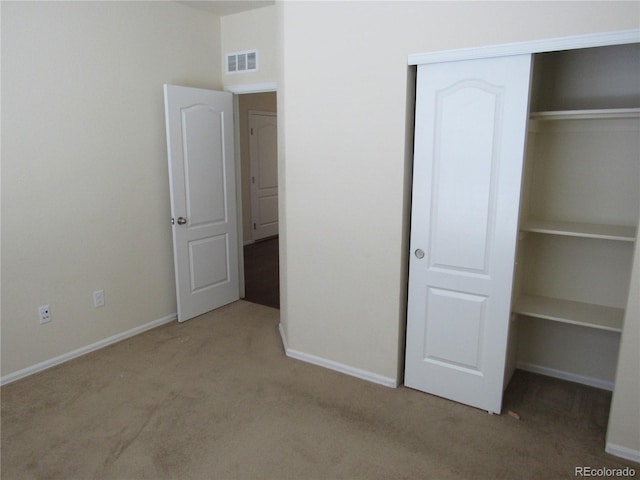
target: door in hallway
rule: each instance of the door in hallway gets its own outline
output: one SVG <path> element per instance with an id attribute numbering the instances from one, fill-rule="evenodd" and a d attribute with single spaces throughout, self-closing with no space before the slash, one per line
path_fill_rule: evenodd
<path id="1" fill-rule="evenodd" d="M 252 240 L 257 240 L 278 234 L 278 180 L 277 157 L 277 117 L 275 113 L 249 111 L 250 153 L 251 191 Z"/>

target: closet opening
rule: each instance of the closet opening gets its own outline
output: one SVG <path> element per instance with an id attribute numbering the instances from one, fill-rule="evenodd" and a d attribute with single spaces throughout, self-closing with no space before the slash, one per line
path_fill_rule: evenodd
<path id="1" fill-rule="evenodd" d="M 640 44 L 627 44 L 538 54 L 534 55 L 530 113 L 524 169 L 513 302 L 517 348 L 511 367 L 551 376 L 613 391 L 620 338 L 629 291 L 629 284 L 640 209 Z"/>

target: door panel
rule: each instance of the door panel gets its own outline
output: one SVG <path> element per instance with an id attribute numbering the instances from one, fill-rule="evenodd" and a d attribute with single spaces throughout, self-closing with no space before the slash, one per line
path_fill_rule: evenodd
<path id="1" fill-rule="evenodd" d="M 500 91 L 485 82 L 473 81 L 460 84 L 437 94 L 436 107 L 441 119 L 436 123 L 434 159 L 433 202 L 432 208 L 434 223 L 431 233 L 432 255 L 431 264 L 470 271 L 485 272 L 487 264 L 487 239 L 492 227 L 490 209 L 495 191 L 492 181 L 495 165 L 493 150 L 495 143 L 495 113 Z M 474 162 L 468 162 L 468 152 L 474 152 Z"/>
<path id="2" fill-rule="evenodd" d="M 232 95 L 227 93 L 169 85 L 165 85 L 165 107 L 169 161 L 171 204 L 171 212 L 174 220 L 173 229 L 174 257 L 178 311 L 178 320 L 183 321 L 239 299 L 238 247 L 233 132 L 232 105 Z"/>
<path id="3" fill-rule="evenodd" d="M 183 157 L 185 171 L 187 178 L 185 185 L 187 214 L 189 219 L 188 228 L 194 228 L 226 220 L 227 208 L 225 198 L 225 178 L 224 152 L 221 147 L 223 143 L 222 135 L 223 131 L 223 112 L 215 110 L 207 105 L 198 105 L 182 109 Z"/>
<path id="4" fill-rule="evenodd" d="M 225 234 L 189 242 L 189 253 L 191 276 L 191 292 L 195 293 L 204 289 L 215 287 L 217 285 L 229 281 L 229 266 L 227 261 L 229 256 L 228 241 L 228 235 Z"/>
<path id="5" fill-rule="evenodd" d="M 424 361 L 476 372 L 480 371 L 479 365 L 481 356 L 479 349 L 484 328 L 485 320 L 484 316 L 486 297 L 448 290 L 429 288 L 427 306 L 427 316 L 429 320 L 425 328 L 424 353 Z"/>
<path id="6" fill-rule="evenodd" d="M 527 113 L 531 59 L 529 55 L 424 65 L 418 66 L 409 292 L 405 378 L 407 386 L 490 411 L 499 412 L 501 408 L 509 319 Z"/>

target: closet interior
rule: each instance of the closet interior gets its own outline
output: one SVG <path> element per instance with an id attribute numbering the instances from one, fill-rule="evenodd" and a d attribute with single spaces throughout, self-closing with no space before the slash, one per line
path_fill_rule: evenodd
<path id="1" fill-rule="evenodd" d="M 637 240 L 640 211 L 640 44 L 620 45 L 536 54 L 534 60 L 527 144 L 523 183 L 512 307 L 512 329 L 508 376 L 516 367 L 606 389 L 613 390 L 620 338 L 628 295 L 634 245 Z"/>

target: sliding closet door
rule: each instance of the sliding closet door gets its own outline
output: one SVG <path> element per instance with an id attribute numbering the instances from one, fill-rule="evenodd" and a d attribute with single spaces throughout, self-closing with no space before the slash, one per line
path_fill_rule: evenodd
<path id="1" fill-rule="evenodd" d="M 514 56 L 418 65 L 409 291 L 405 381 L 406 386 L 499 414 L 501 409 L 510 309 L 530 79 L 531 55 Z"/>

